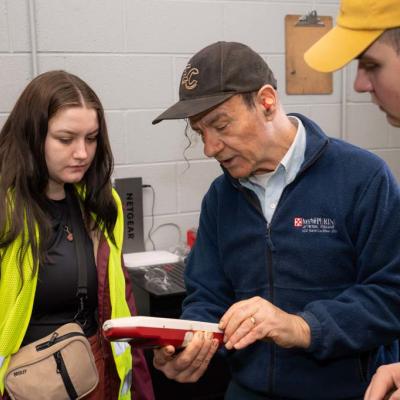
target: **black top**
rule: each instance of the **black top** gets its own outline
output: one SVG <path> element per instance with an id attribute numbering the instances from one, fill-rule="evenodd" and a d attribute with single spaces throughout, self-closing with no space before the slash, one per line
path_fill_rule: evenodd
<path id="1" fill-rule="evenodd" d="M 78 267 L 74 239 L 70 241 L 72 231 L 70 213 L 68 209 L 67 200 L 49 200 L 49 213 L 52 219 L 53 236 L 51 238 L 45 264 L 39 266 L 38 281 L 30 323 L 22 344 L 24 345 L 46 336 L 63 324 L 73 321 L 79 309 L 79 301 L 76 295 L 78 280 Z M 85 318 L 86 322 L 82 327 L 87 337 L 93 335 L 97 329 L 96 311 L 97 307 L 97 275 L 92 242 L 85 229 L 83 219 L 78 222 L 82 226 L 85 233 L 83 247 L 88 256 L 87 265 L 87 276 L 88 296 L 85 306 L 86 313 Z M 77 322 L 83 323 L 83 319 Z"/>

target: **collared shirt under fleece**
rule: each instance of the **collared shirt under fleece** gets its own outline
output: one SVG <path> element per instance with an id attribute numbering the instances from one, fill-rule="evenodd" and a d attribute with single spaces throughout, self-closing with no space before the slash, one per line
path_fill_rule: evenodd
<path id="1" fill-rule="evenodd" d="M 0 297 L 2 301 L 0 316 L 0 394 L 4 389 L 4 374 L 7 368 L 11 354 L 17 352 L 24 337 L 30 318 L 32 310 L 38 273 L 32 279 L 28 278 L 33 264 L 31 252 L 28 248 L 24 262 L 25 280 L 21 289 L 21 282 L 18 270 L 15 266 L 17 253 L 21 243 L 19 238 L 2 253 L 2 264 L 0 286 Z M 108 285 L 111 309 L 109 318 L 123 317 L 131 315 L 129 307 L 125 299 L 126 289 L 124 272 L 121 267 L 123 232 L 123 219 L 122 206 L 117 193 L 113 190 L 114 199 L 118 208 L 118 215 L 114 231 L 116 246 L 106 237 L 109 249 L 107 268 L 108 274 Z M 125 343 L 112 342 L 111 347 L 117 372 L 120 379 L 120 385 L 118 399 L 131 399 L 132 367 L 132 359 L 130 346 Z M 152 391 L 145 397 L 153 398 Z M 143 360 L 139 360 L 142 365 Z"/>
<path id="2" fill-rule="evenodd" d="M 298 114 L 294 114 L 304 125 L 306 132 L 306 148 L 304 161 L 295 179 L 284 190 L 269 225 L 265 219 L 257 196 L 225 172 L 213 182 L 203 200 L 196 242 L 187 264 L 185 278 L 188 295 L 184 301 L 182 318 L 217 322 L 233 303 L 259 295 L 287 312 L 300 315 L 309 324 L 311 332 L 311 346 L 307 349 L 296 348 L 284 349 L 272 343 L 259 341 L 242 350 L 222 351 L 226 356 L 232 373 L 232 379 L 244 387 L 274 399 L 361 399 L 371 377 L 379 365 L 397 361 L 399 356 L 398 338 L 400 333 L 400 193 L 398 184 L 384 161 L 367 151 L 337 139 L 328 138 L 314 122 Z"/>
<path id="3" fill-rule="evenodd" d="M 244 186 L 255 192 L 259 199 L 265 217 L 268 222 L 271 220 L 284 188 L 294 180 L 304 160 L 306 141 L 305 130 L 301 120 L 295 117 L 289 117 L 291 121 L 297 125 L 297 131 L 294 139 L 290 147 L 274 171 L 264 174 L 250 176 L 249 178 L 239 179 L 240 183 Z"/>

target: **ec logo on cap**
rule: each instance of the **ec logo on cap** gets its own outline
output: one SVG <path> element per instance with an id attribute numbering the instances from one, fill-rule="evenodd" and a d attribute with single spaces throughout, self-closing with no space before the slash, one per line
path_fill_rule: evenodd
<path id="1" fill-rule="evenodd" d="M 188 90 L 192 90 L 196 88 L 197 86 L 198 81 L 194 79 L 193 80 L 193 75 L 197 75 L 199 74 L 199 70 L 197 68 L 193 68 L 192 69 L 191 64 L 187 64 L 187 65 L 182 75 L 181 85 L 182 85 Z"/>

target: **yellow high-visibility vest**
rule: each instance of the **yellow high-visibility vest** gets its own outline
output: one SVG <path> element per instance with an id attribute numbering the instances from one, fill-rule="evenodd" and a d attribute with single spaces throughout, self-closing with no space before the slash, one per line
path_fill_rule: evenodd
<path id="1" fill-rule="evenodd" d="M 38 272 L 32 277 L 33 261 L 31 249 L 27 249 L 24 259 L 23 267 L 24 273 L 24 282 L 21 288 L 22 281 L 17 266 L 18 252 L 22 244 L 22 234 L 11 245 L 1 251 L 0 308 L 0 393 L 4 394 L 4 379 L 9 363 L 11 355 L 18 351 L 22 342 L 29 324 L 33 307 L 38 276 Z M 113 197 L 118 209 L 117 219 L 113 233 L 116 245 L 113 244 L 106 233 L 104 233 L 110 249 L 108 264 L 108 273 L 111 307 L 111 318 L 127 317 L 131 315 L 125 296 L 125 277 L 121 267 L 123 234 L 124 227 L 122 206 L 119 196 L 113 188 Z M 120 381 L 119 395 L 118 399 L 123 400 L 131 399 L 132 367 L 132 359 L 130 347 L 127 343 L 112 342 L 111 344 L 114 360 Z M 84 189 L 77 187 L 78 191 L 83 198 Z M 27 233 L 27 227 L 25 223 L 25 236 Z"/>

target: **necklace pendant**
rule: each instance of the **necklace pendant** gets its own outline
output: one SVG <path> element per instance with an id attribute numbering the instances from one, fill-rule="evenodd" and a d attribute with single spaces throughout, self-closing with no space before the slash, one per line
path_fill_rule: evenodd
<path id="1" fill-rule="evenodd" d="M 64 225 L 64 230 L 66 234 L 66 239 L 71 242 L 74 238 L 73 239 L 73 234 L 69 228 L 68 225 Z"/>

